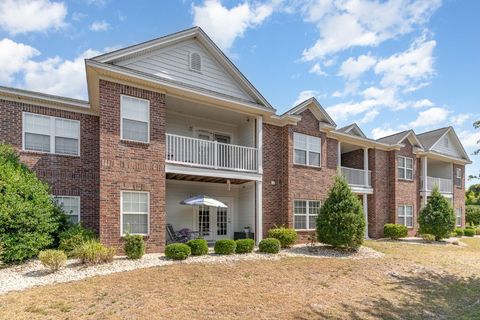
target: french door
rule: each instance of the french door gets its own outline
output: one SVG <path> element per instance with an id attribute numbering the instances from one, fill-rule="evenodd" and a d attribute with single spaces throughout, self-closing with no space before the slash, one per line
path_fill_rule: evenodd
<path id="1" fill-rule="evenodd" d="M 207 240 L 214 241 L 222 239 L 227 239 L 232 237 L 231 233 L 232 227 L 231 211 L 230 206 L 226 208 L 217 208 L 205 206 L 200 206 L 198 209 L 197 220 L 198 226 L 198 230 L 203 234 L 203 238 Z"/>

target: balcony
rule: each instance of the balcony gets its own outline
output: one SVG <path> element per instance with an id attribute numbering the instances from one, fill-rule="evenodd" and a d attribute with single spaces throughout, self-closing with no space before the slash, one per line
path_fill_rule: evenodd
<path id="1" fill-rule="evenodd" d="M 453 193 L 453 183 L 452 179 L 441 178 L 428 176 L 427 177 L 426 191 L 432 191 L 435 186 L 437 186 L 438 187 L 440 192 L 443 193 Z M 422 189 L 424 188 L 423 177 L 422 179 Z"/>
<path id="2" fill-rule="evenodd" d="M 166 162 L 171 163 L 213 169 L 219 169 L 246 172 L 258 172 L 259 167 L 258 162 L 258 149 L 256 148 L 223 143 L 207 140 L 166 133 Z"/>
<path id="3" fill-rule="evenodd" d="M 341 168 L 341 172 L 344 178 L 346 179 L 350 186 L 371 188 L 371 171 L 369 170 L 368 169 L 367 176 L 368 181 L 366 181 L 366 170 L 360 169 L 351 168 L 342 166 Z"/>

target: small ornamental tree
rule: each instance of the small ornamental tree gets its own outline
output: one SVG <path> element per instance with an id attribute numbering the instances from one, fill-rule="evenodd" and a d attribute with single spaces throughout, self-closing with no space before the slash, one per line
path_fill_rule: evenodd
<path id="1" fill-rule="evenodd" d="M 63 213 L 57 209 L 50 194 L 48 185 L 40 181 L 35 174 L 19 161 L 19 157 L 11 146 L 0 143 L 0 244 L 3 249 L 0 255 L 0 260 L 6 263 L 20 262 L 35 256 L 43 249 L 51 245 L 54 240 L 54 235 L 60 223 Z"/>
<path id="2" fill-rule="evenodd" d="M 318 241 L 327 244 L 340 248 L 353 249 L 357 249 L 363 242 L 365 235 L 365 219 L 363 214 L 362 205 L 357 197 L 351 190 L 344 178 L 336 176 L 334 184 L 329 193 L 328 197 L 321 207 L 317 219 L 317 235 Z"/>
<path id="3" fill-rule="evenodd" d="M 437 187 L 435 187 L 432 192 L 430 198 L 425 207 L 420 210 L 418 219 L 419 227 L 419 234 L 430 234 L 434 235 L 436 241 L 440 240 L 444 238 L 448 238 L 455 227 L 455 217 L 453 209 L 447 199 L 441 195 Z"/>
<path id="4" fill-rule="evenodd" d="M 480 225 L 480 206 L 470 205 L 468 205 L 467 204 L 465 214 L 466 212 L 465 218 L 467 223 L 471 225 L 476 226 Z"/>

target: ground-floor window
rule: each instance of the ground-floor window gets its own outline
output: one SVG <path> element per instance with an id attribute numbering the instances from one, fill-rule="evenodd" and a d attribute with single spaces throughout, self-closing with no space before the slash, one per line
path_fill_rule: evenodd
<path id="1" fill-rule="evenodd" d="M 462 208 L 457 208 L 456 211 L 456 226 L 457 226 L 461 227 L 462 225 Z"/>
<path id="2" fill-rule="evenodd" d="M 402 205 L 398 207 L 397 212 L 398 220 L 398 224 L 400 224 L 404 225 L 408 227 L 413 227 L 413 206 L 409 205 Z"/>
<path id="3" fill-rule="evenodd" d="M 320 201 L 314 200 L 294 200 L 294 225 L 295 229 L 306 230 L 312 230 L 316 229 L 316 220 L 320 206 Z"/>
<path id="4" fill-rule="evenodd" d="M 122 235 L 129 233 L 130 234 L 134 234 L 147 235 L 149 232 L 149 192 L 143 192 L 121 191 L 121 205 L 122 229 L 121 231 Z"/>
<path id="5" fill-rule="evenodd" d="M 76 196 L 54 196 L 54 198 L 57 203 L 63 210 L 68 217 L 68 218 L 70 222 L 75 224 L 80 222 L 80 197 Z"/>

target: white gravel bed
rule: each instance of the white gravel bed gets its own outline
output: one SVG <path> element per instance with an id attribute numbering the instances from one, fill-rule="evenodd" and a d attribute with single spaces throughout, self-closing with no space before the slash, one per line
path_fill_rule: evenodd
<path id="1" fill-rule="evenodd" d="M 0 268 L 0 294 L 4 294 L 11 291 L 21 291 L 32 287 L 64 282 L 77 281 L 86 278 L 95 276 L 127 271 L 144 268 L 155 267 L 177 264 L 231 264 L 240 261 L 265 260 L 279 260 L 284 257 L 297 257 L 301 256 L 305 257 L 353 259 L 370 258 L 375 258 L 384 255 L 369 248 L 363 247 L 357 252 L 341 252 L 333 250 L 327 246 L 319 245 L 314 247 L 313 249 L 305 245 L 298 245 L 288 249 L 283 250 L 278 254 L 274 255 L 255 252 L 249 254 L 217 255 L 211 252 L 207 255 L 201 256 L 191 256 L 185 260 L 181 261 L 174 261 L 166 259 L 164 254 L 146 254 L 141 259 L 135 260 L 130 260 L 123 257 L 116 257 L 112 263 L 93 266 L 86 266 L 81 264 L 78 260 L 72 259 L 68 260 L 66 267 L 54 273 L 50 273 L 41 263 L 39 260 L 32 260 L 22 265 Z"/>
<path id="2" fill-rule="evenodd" d="M 385 238 L 376 240 L 376 241 L 399 242 L 408 244 L 419 245 L 432 245 L 436 246 L 455 245 L 461 247 L 469 246 L 466 243 L 462 242 L 462 238 L 456 237 L 452 237 L 444 239 L 443 239 L 439 241 L 428 242 L 419 237 L 405 237 L 407 238 L 403 238 L 396 240 L 392 240 L 388 238 Z M 474 238 L 472 237 L 463 237 L 466 238 Z"/>

